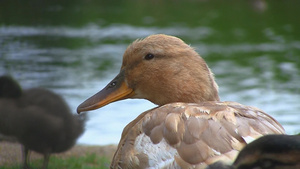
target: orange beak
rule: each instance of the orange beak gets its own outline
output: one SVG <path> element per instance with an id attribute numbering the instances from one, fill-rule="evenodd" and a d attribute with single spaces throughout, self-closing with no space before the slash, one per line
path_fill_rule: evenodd
<path id="1" fill-rule="evenodd" d="M 129 88 L 126 83 L 125 80 L 125 76 L 124 71 L 121 70 L 121 72 L 104 88 L 102 90 L 86 100 L 77 107 L 77 113 L 79 114 L 84 111 L 93 110 L 100 108 L 110 103 L 120 100 L 126 99 L 131 97 L 135 94 L 134 93 L 133 89 Z"/>

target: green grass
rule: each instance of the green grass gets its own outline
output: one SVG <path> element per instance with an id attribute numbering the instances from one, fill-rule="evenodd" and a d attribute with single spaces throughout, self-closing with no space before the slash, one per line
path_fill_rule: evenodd
<path id="1" fill-rule="evenodd" d="M 109 160 L 105 157 L 101 157 L 96 155 L 97 154 L 87 154 L 87 155 L 80 157 L 71 157 L 64 159 L 57 157 L 50 157 L 49 166 L 48 164 L 48 169 L 97 169 L 108 169 L 110 164 Z M 33 169 L 41 168 L 42 167 L 43 159 L 39 159 L 41 160 L 35 160 L 31 161 L 30 166 Z M 0 166 L 0 169 L 20 169 L 20 164 L 16 165 L 6 166 Z"/>

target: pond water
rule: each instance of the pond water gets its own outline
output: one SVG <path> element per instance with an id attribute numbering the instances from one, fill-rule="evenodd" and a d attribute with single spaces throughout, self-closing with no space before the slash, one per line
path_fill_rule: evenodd
<path id="1" fill-rule="evenodd" d="M 170 34 L 181 38 L 196 49 L 199 54 L 205 59 L 215 75 L 220 88 L 221 100 L 234 101 L 247 105 L 258 107 L 271 115 L 281 123 L 289 134 L 300 133 L 300 24 L 299 20 L 300 12 L 299 7 L 300 1 L 262 1 L 258 0 L 240 1 L 188 1 L 184 2 L 178 1 L 136 1 L 138 0 L 112 2 L 106 1 L 45 1 L 30 0 L 26 2 L 12 0 L 0 2 L 0 75 L 9 74 L 19 81 L 23 88 L 42 87 L 50 89 L 63 96 L 70 106 L 74 114 L 78 105 L 87 98 L 102 89 L 118 72 L 121 64 L 123 52 L 130 43 L 136 39 L 159 33 Z M 123 100 L 87 113 L 88 119 L 85 132 L 78 141 L 79 144 L 100 145 L 118 144 L 123 127 L 142 112 L 156 106 L 145 100 Z"/>

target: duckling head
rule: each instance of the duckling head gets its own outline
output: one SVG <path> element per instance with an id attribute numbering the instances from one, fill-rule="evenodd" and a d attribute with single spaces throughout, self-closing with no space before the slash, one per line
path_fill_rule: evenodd
<path id="1" fill-rule="evenodd" d="M 19 84 L 11 77 L 7 75 L 2 75 L 4 76 L 0 76 L 0 98 L 16 98 L 21 97 L 22 93 L 22 90 Z"/>

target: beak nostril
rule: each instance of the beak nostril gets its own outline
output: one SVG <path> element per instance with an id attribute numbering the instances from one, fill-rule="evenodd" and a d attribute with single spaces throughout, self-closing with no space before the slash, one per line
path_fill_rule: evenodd
<path id="1" fill-rule="evenodd" d="M 115 87 L 117 83 L 118 82 L 114 82 L 110 83 L 111 84 L 107 87 L 110 88 Z"/>

